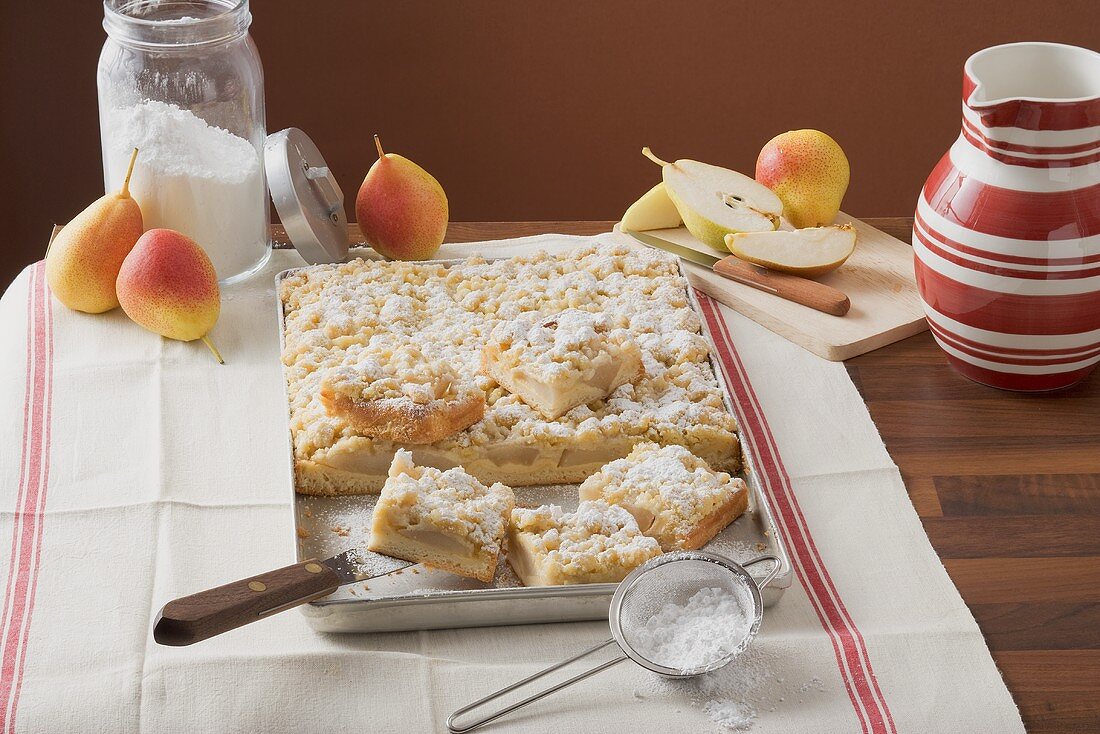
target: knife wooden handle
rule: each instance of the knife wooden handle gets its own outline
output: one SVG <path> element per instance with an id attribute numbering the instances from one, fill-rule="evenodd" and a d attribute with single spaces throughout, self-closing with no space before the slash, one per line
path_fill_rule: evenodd
<path id="1" fill-rule="evenodd" d="M 156 642 L 163 645 L 180 646 L 189 645 L 258 620 L 270 615 L 302 604 L 333 592 L 341 585 L 341 578 L 337 573 L 319 561 L 306 561 L 177 599 L 166 604 L 158 614 L 154 626 L 153 635 Z"/>
<path id="2" fill-rule="evenodd" d="M 722 276 L 771 293 L 783 298 L 835 316 L 844 316 L 849 310 L 851 305 L 848 296 L 838 289 L 803 277 L 769 270 L 729 256 L 716 263 L 713 267 L 714 272 Z"/>

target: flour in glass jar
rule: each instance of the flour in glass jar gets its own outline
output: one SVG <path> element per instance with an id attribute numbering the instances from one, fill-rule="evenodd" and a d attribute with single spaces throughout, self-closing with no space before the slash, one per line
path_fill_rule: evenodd
<path id="1" fill-rule="evenodd" d="M 128 107 L 110 110 L 108 120 L 112 130 L 105 153 L 109 190 L 120 188 L 134 146 L 140 149 L 129 191 L 141 207 L 145 229 L 168 228 L 183 232 L 197 242 L 209 255 L 221 281 L 248 271 L 261 263 L 267 253 L 268 233 L 266 194 L 261 158 L 251 142 L 224 129 L 210 125 L 191 111 L 153 99 Z"/>

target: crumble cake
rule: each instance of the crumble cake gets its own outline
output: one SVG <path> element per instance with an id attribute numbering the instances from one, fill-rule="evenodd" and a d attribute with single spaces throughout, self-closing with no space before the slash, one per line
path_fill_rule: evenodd
<path id="1" fill-rule="evenodd" d="M 611 318 L 606 314 L 589 312 L 571 308 L 548 317 L 527 314 L 514 320 L 499 323 L 493 330 L 483 352 L 483 372 L 549 420 L 555 420 L 573 408 L 601 399 L 623 384 L 635 381 L 642 372 L 641 352 L 625 328 L 611 329 Z"/>
<path id="2" fill-rule="evenodd" d="M 421 444 L 431 443 L 451 435 L 481 420 L 485 407 L 485 394 L 471 381 L 460 376 L 452 366 L 440 360 L 428 360 L 416 346 L 406 345 L 392 351 L 383 349 L 373 353 L 360 355 L 360 361 L 326 371 L 320 383 L 320 398 L 328 413 L 343 419 L 355 430 L 365 437 L 402 443 Z"/>
<path id="3" fill-rule="evenodd" d="M 525 586 L 541 586 L 592 583 L 613 583 L 621 581 L 635 568 L 662 552 L 657 541 L 642 534 L 630 513 L 620 507 L 597 501 L 582 501 L 575 512 L 566 513 L 557 505 L 544 505 L 535 509 L 513 509 L 508 534 L 507 560 Z"/>
<path id="4" fill-rule="evenodd" d="M 578 490 L 581 501 L 600 500 L 622 507 L 631 514 L 644 534 L 657 540 L 664 551 L 699 549 L 747 509 L 748 489 L 744 481 L 723 472 L 715 472 L 705 462 L 682 446 L 671 445 L 663 447 L 649 442 L 638 444 L 627 457 L 611 462 L 583 482 Z"/>
<path id="5" fill-rule="evenodd" d="M 733 472 L 739 468 L 740 454 L 734 418 L 727 409 L 709 358 L 708 346 L 675 257 L 653 250 L 602 244 L 555 256 L 545 252 L 493 261 L 473 257 L 454 264 L 361 260 L 300 268 L 282 279 L 279 293 L 284 309 L 284 345 L 282 357 L 287 383 L 297 491 L 308 494 L 352 494 L 379 491 L 394 453 L 405 443 L 369 435 L 345 411 L 328 409 L 323 394 L 341 384 L 340 372 L 373 359 L 383 366 L 387 355 L 414 344 L 427 363 L 447 365 L 484 395 L 483 417 L 471 425 L 434 442 L 409 446 L 416 464 L 444 469 L 460 466 L 486 484 L 499 481 L 510 486 L 579 483 L 609 461 L 626 456 L 639 441 L 684 445 L 718 470 Z M 523 316 L 542 318 L 573 309 L 607 317 L 610 329 L 624 329 L 639 349 L 644 370 L 635 381 L 622 384 L 605 397 L 575 407 L 551 421 L 481 371 L 482 352 L 496 326 Z"/>
<path id="6" fill-rule="evenodd" d="M 397 450 L 373 512 L 368 550 L 423 564 L 488 583 L 494 576 L 509 517 L 515 503 L 511 489 L 499 483 L 487 487 L 459 467 L 445 470 L 415 466 L 410 451 Z"/>

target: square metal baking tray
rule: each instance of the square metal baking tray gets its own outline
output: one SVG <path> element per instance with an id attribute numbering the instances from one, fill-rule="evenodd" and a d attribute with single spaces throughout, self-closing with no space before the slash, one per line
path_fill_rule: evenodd
<path id="1" fill-rule="evenodd" d="M 333 594 L 301 607 L 311 626 L 324 632 L 368 632 L 469 627 L 606 619 L 615 583 L 545 587 L 522 587 L 502 557 L 496 578 L 489 585 L 418 565 L 386 577 L 346 585 Z M 792 569 L 786 546 L 777 528 L 767 495 L 756 470 L 756 460 L 742 438 L 743 470 L 738 474 L 747 482 L 751 493 L 748 510 L 702 549 L 742 562 L 763 554 L 777 555 L 781 562 L 780 574 L 763 591 L 764 606 L 775 604 L 792 582 Z M 356 545 L 364 548 L 376 495 L 328 497 L 295 493 L 294 504 L 297 560 L 326 558 Z M 518 507 L 552 503 L 572 511 L 578 503 L 576 485 L 515 488 Z M 729 412 L 737 415 L 715 356 L 717 352 L 693 289 L 687 284 L 689 298 L 710 347 L 710 360 Z M 279 285 L 285 277 L 305 268 L 293 268 L 276 275 L 276 299 L 281 351 L 284 343 L 284 315 Z M 364 551 L 364 570 L 385 559 Z M 293 447 L 288 430 L 290 453 L 290 487 L 294 490 Z M 443 260 L 438 263 L 448 268 L 464 260 Z M 739 420 L 738 430 L 743 438 L 745 429 Z M 681 262 L 680 274 L 688 281 Z"/>

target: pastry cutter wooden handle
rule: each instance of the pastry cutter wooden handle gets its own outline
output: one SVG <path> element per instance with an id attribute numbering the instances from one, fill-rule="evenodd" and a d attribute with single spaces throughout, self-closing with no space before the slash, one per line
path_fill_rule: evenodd
<path id="1" fill-rule="evenodd" d="M 364 575 L 358 572 L 359 567 L 352 556 L 357 552 L 353 549 L 324 560 L 309 560 L 177 599 L 166 604 L 159 613 L 154 624 L 153 634 L 155 641 L 162 645 L 177 646 L 189 645 L 314 600 L 333 592 L 345 584 L 394 573 L 416 564 L 371 553 L 386 562 L 373 573 Z"/>
<path id="2" fill-rule="evenodd" d="M 669 252 L 689 261 L 709 268 L 718 275 L 834 316 L 844 316 L 850 309 L 850 301 L 846 294 L 836 288 L 802 277 L 770 270 L 738 259 L 732 255 L 723 258 L 708 254 L 649 234 L 624 230 L 624 232 L 644 245 Z"/>

